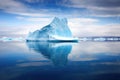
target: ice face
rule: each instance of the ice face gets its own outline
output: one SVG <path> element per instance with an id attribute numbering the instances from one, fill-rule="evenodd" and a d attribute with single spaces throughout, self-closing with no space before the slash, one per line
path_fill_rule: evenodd
<path id="1" fill-rule="evenodd" d="M 49 25 L 52 26 L 54 30 L 53 29 L 53 34 L 57 36 L 66 37 L 72 37 L 72 34 L 67 24 L 67 19 L 66 18 L 60 19 L 55 17 L 51 24 Z"/>
<path id="2" fill-rule="evenodd" d="M 40 30 L 37 30 L 31 33 L 30 32 L 27 38 L 27 40 L 49 40 L 57 38 L 55 36 L 62 38 L 61 37 L 67 38 L 71 38 L 72 36 L 72 34 L 67 24 L 67 19 L 66 18 L 60 19 L 56 17 L 55 17 L 52 22 L 48 25 L 44 27 Z"/>

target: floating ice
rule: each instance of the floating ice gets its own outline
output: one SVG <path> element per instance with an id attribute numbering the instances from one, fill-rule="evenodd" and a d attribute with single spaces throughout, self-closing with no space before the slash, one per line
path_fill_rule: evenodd
<path id="1" fill-rule="evenodd" d="M 0 37 L 0 41 L 8 42 L 9 41 L 24 41 L 24 38 L 20 37 L 2 37 L 1 39 Z"/>
<path id="2" fill-rule="evenodd" d="M 48 25 L 44 27 L 40 30 L 37 30 L 31 33 L 30 32 L 27 38 L 27 41 L 77 41 L 78 39 L 77 38 L 73 38 L 72 35 L 72 34 L 67 24 L 67 19 L 66 18 L 60 19 L 56 17 L 55 17 L 52 22 Z"/>

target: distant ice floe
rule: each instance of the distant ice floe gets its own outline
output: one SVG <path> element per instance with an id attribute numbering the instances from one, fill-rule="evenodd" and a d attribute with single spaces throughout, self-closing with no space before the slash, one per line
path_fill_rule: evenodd
<path id="1" fill-rule="evenodd" d="M 12 41 L 24 41 L 25 39 L 21 37 L 2 37 L 1 39 L 0 37 L 0 41 L 5 41 L 3 42 Z"/>
<path id="2" fill-rule="evenodd" d="M 120 37 L 113 37 L 115 36 L 111 37 L 108 36 L 104 37 L 99 36 L 95 37 L 81 37 L 80 36 L 79 41 L 102 41 L 100 42 L 109 41 L 120 41 Z"/>
<path id="3" fill-rule="evenodd" d="M 99 35 L 98 37 L 80 37 L 80 38 L 78 38 L 76 37 L 76 38 L 66 38 L 66 37 L 53 36 L 53 38 L 51 39 L 52 41 L 54 40 L 54 37 L 55 37 L 56 40 L 63 40 L 64 41 L 64 40 L 68 40 L 68 41 L 70 40 L 73 41 L 73 40 L 78 40 L 78 42 L 86 41 L 87 42 L 88 41 L 96 42 L 97 41 L 97 42 L 120 41 L 120 37 L 100 37 Z M 0 38 L 0 41 L 3 41 L 3 42 L 8 42 L 8 41 L 26 41 L 26 39 L 22 37 L 2 37 L 2 38 Z M 45 39 L 43 38 L 43 39 Z M 53 40 L 52 39 L 53 39 Z"/>

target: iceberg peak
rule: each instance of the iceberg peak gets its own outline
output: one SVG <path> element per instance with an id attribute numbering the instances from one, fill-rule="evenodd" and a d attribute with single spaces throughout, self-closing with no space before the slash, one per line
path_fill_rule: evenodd
<path id="1" fill-rule="evenodd" d="M 68 23 L 66 18 L 63 18 L 61 19 L 57 17 L 56 16 L 50 24 L 52 26 L 54 26 L 56 23 L 56 26 L 61 25 L 63 25 L 61 27 L 67 26 L 67 22 Z"/>

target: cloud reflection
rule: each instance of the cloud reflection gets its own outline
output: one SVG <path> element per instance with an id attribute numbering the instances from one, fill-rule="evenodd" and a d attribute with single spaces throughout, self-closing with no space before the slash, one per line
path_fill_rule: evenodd
<path id="1" fill-rule="evenodd" d="M 69 55 L 68 59 L 71 61 L 88 61 L 99 60 L 103 60 L 103 58 L 107 60 L 109 56 L 110 60 L 111 59 L 114 57 L 119 57 L 120 53 L 120 48 L 119 50 L 120 44 L 120 42 L 81 42 L 73 46 L 73 48 L 70 55 Z"/>

